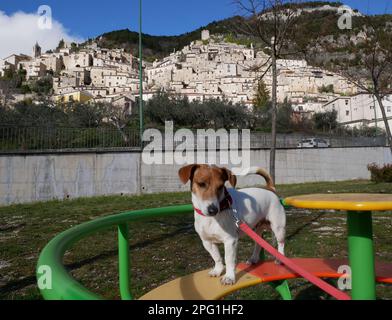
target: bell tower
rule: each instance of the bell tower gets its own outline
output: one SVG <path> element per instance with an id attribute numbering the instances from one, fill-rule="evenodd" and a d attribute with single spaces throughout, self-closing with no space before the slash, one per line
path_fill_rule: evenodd
<path id="1" fill-rule="evenodd" d="M 41 55 L 41 51 L 42 51 L 40 46 L 39 45 L 37 41 L 35 45 L 33 48 L 33 57 L 36 58 L 40 57 Z"/>

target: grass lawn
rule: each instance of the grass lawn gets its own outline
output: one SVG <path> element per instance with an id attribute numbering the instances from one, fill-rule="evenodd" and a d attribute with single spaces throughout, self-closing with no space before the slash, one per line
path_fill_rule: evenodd
<path id="1" fill-rule="evenodd" d="M 189 193 L 172 193 L 129 197 L 104 197 L 0 207 L 0 299 L 41 299 L 40 295 L 35 283 L 35 267 L 39 253 L 48 241 L 57 234 L 73 226 L 96 218 L 129 210 L 191 203 Z M 208 254 L 204 249 L 193 227 L 193 215 L 151 219 L 130 225 L 131 240 L 132 292 L 136 298 L 171 279 L 211 267 L 212 262 Z M 288 211 L 286 254 L 290 257 L 313 257 L 338 258 L 347 257 L 345 215 L 337 212 L 310 211 L 293 209 Z M 117 258 L 117 234 L 114 228 L 82 240 L 69 252 L 65 254 L 65 263 L 74 277 L 91 290 L 109 299 L 118 299 Z M 321 183 L 286 185 L 278 186 L 279 193 L 284 197 L 294 195 L 323 192 L 343 192 L 392 193 L 392 184 L 376 184 L 366 181 L 349 181 L 336 183 Z M 388 213 L 376 213 L 374 219 L 375 247 L 378 259 L 392 262 L 392 216 Z M 290 281 L 291 288 L 296 299 L 330 299 L 326 295 L 303 280 Z M 267 285 L 261 285 L 232 295 L 227 299 L 278 299 L 278 295 Z M 251 252 L 253 245 L 249 239 L 242 239 L 240 243 L 239 260 L 244 261 Z M 392 299 L 392 287 L 378 285 L 378 296 L 386 299 Z"/>

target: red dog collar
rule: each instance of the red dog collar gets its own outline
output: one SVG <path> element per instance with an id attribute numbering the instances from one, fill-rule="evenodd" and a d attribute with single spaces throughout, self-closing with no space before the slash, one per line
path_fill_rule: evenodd
<path id="1" fill-rule="evenodd" d="M 226 188 L 224 188 L 224 195 L 225 195 L 223 199 L 220 203 L 220 211 L 223 211 L 228 209 L 231 208 L 232 204 L 233 204 L 233 200 L 231 196 Z M 200 215 L 203 216 L 205 216 L 199 208 L 194 207 L 194 211 Z"/>

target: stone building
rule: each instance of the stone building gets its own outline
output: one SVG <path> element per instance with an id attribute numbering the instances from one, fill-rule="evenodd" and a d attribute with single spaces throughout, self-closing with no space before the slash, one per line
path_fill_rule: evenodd
<path id="1" fill-rule="evenodd" d="M 322 107 L 324 111 L 330 111 L 335 110 L 338 114 L 338 123 L 352 127 L 360 127 L 364 125 L 372 127 L 376 126 L 385 129 L 385 127 L 380 106 L 377 100 L 373 95 L 366 93 L 361 93 L 351 96 L 339 97 L 327 103 Z M 392 129 L 392 94 L 383 98 L 383 103 L 388 120 L 389 125 Z"/>
<path id="2" fill-rule="evenodd" d="M 42 52 L 42 50 L 37 41 L 33 48 L 33 58 L 37 58 L 41 56 Z"/>

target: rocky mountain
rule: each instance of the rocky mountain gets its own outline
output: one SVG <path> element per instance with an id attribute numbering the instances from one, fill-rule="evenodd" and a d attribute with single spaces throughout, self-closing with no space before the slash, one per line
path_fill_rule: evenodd
<path id="1" fill-rule="evenodd" d="M 192 41 L 199 40 L 202 29 L 208 29 L 213 34 L 230 34 L 232 25 L 241 17 L 235 17 L 224 20 L 211 22 L 211 23 L 196 30 L 176 36 L 156 36 L 147 34 L 143 34 L 143 43 L 144 57 L 151 62 L 157 58 L 161 58 L 168 55 L 174 51 L 181 49 Z M 127 29 L 110 32 L 103 34 L 95 39 L 101 47 L 114 48 L 124 48 L 128 51 L 132 51 L 136 57 L 138 55 L 139 33 Z"/>
<path id="2" fill-rule="evenodd" d="M 384 15 L 366 16 L 353 8 L 352 30 L 340 30 L 336 24 L 340 16 L 338 8 L 344 4 L 339 2 L 317 1 L 315 2 L 307 2 L 295 5 L 298 12 L 298 21 L 296 25 L 296 33 L 302 36 L 293 41 L 306 43 L 310 54 L 305 57 L 301 54 L 292 54 L 291 58 L 299 59 L 304 58 L 311 64 L 327 68 L 341 60 L 356 58 L 357 44 L 360 43 L 364 28 L 370 23 L 375 26 L 392 25 L 392 15 Z M 199 40 L 202 29 L 208 29 L 211 34 L 221 34 L 228 42 L 238 42 L 244 44 L 252 43 L 257 47 L 263 49 L 257 38 L 250 39 L 239 32 L 237 27 L 246 19 L 238 15 L 224 20 L 215 21 L 194 31 L 176 36 L 157 36 L 144 34 L 143 39 L 145 60 L 150 61 L 161 58 L 187 45 L 192 41 Z M 106 33 L 95 39 L 100 46 L 112 48 L 119 47 L 133 52 L 136 57 L 138 53 L 138 33 L 126 29 Z M 269 14 L 265 11 L 264 16 Z"/>

